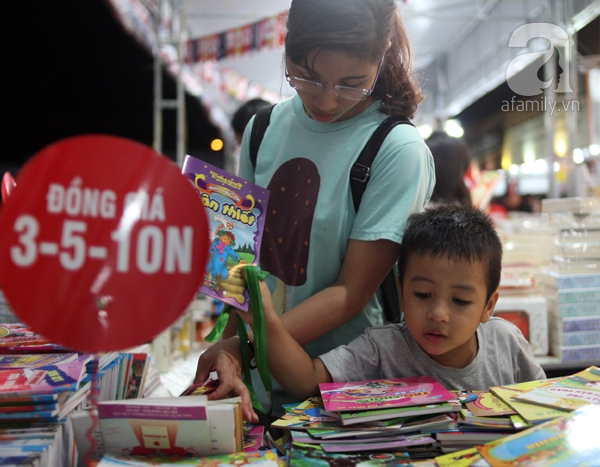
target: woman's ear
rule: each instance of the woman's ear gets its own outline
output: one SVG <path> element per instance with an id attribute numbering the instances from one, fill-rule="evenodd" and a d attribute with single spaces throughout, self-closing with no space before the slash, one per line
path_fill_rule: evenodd
<path id="1" fill-rule="evenodd" d="M 499 292 L 497 289 L 491 296 L 486 304 L 485 308 L 480 321 L 482 323 L 486 323 L 492 315 L 494 309 L 499 297 Z"/>

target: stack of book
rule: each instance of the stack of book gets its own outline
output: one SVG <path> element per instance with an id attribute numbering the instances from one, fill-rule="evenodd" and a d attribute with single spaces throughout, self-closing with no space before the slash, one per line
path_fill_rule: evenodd
<path id="1" fill-rule="evenodd" d="M 515 410 L 489 391 L 475 391 L 463 400 L 463 407 L 457 416 L 457 427 L 452 429 L 440 430 L 434 433 L 442 452 L 446 453 L 464 450 L 486 442 L 498 439 L 516 432 L 530 426 Z"/>
<path id="2" fill-rule="evenodd" d="M 542 212 L 548 215 L 551 226 L 556 229 L 555 240 L 559 253 L 552 257 L 553 268 L 542 276 L 549 308 L 550 351 L 553 355 L 563 361 L 590 361 L 600 359 L 600 272 L 600 198 L 565 198 L 543 200 Z"/>
<path id="3" fill-rule="evenodd" d="M 257 451 L 262 444 L 262 427 L 244 429 L 240 398 L 233 398 L 209 402 L 204 394 L 191 396 L 146 398 L 99 402 L 97 406 L 98 428 L 102 445 L 99 453 L 90 453 L 89 458 L 96 458 L 100 455 L 155 457 L 168 456 L 187 458 L 215 455 Z M 244 441 L 248 445 L 244 449 Z"/>
<path id="4" fill-rule="evenodd" d="M 496 394 L 531 423 L 526 429 L 488 442 L 482 443 L 472 448 L 454 452 L 449 455 L 436 457 L 436 461 L 439 467 L 458 465 L 486 465 L 497 466 L 520 465 L 597 465 L 600 454 L 600 438 L 596 434 L 600 411 L 600 369 L 592 366 L 584 370 L 567 377 L 523 383 L 509 387 L 493 387 L 490 391 Z"/>
<path id="5" fill-rule="evenodd" d="M 4 355 L 0 356 L 1 367 L 0 374 L 0 463 L 9 461 L 16 465 L 20 462 L 29 462 L 33 465 L 47 466 L 62 465 L 69 466 L 74 465 L 76 458 L 73 432 L 68 417 L 75 410 L 84 404 L 90 391 L 90 383 L 83 382 L 87 362 L 92 355 L 80 355 L 76 354 L 50 354 Z"/>
<path id="6" fill-rule="evenodd" d="M 83 381 L 85 376 L 85 365 L 92 355 L 80 355 L 76 354 L 31 354 L 26 356 L 10 355 L 0 355 L 0 425 L 23 423 L 34 421 L 57 422 L 67 416 L 85 401 L 90 391 L 90 384 Z"/>
<path id="7" fill-rule="evenodd" d="M 50 342 L 24 324 L 16 322 L 0 324 L 0 431 L 0 464 L 19 450 L 29 460 L 31 450 L 39 449 L 42 453 L 31 461 L 40 465 L 77 465 L 83 465 L 76 438 L 87 440 L 90 423 L 82 431 L 79 420 L 90 418 L 88 408 L 100 400 L 136 398 L 142 397 L 147 378 L 149 356 L 143 347 L 125 352 L 110 352 L 95 354 L 80 353 Z M 54 452 L 63 453 L 58 462 Z"/>
<path id="8" fill-rule="evenodd" d="M 439 452 L 435 438 L 428 433 L 434 430 L 447 429 L 456 425 L 455 415 L 462 407 L 455 393 L 449 391 L 432 377 L 411 377 L 382 379 L 344 383 L 328 383 L 320 385 L 321 396 L 310 398 L 302 403 L 284 406 L 287 414 L 272 423 L 271 427 L 289 431 L 292 442 L 292 449 L 315 450 L 329 454 L 343 454 L 393 452 L 408 452 L 412 459 L 431 457 Z"/>
<path id="9" fill-rule="evenodd" d="M 448 449 L 451 455 L 439 456 L 436 460 L 439 466 L 456 465 L 463 459 L 475 462 L 481 458 L 491 466 L 524 465 L 536 460 L 541 465 L 574 465 L 597 465 L 597 457 L 600 453 L 600 438 L 595 433 L 595 427 L 600 419 L 600 369 L 592 366 L 571 376 L 489 388 L 490 392 L 521 417 L 520 428 L 497 438 L 485 440 L 482 436 L 480 442 L 472 446 L 461 446 L 457 444 L 455 449 Z M 590 460 L 594 458 L 594 462 L 585 464 Z"/>

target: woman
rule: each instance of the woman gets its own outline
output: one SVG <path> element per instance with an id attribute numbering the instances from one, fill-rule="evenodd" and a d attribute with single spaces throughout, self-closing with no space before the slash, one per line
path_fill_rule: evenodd
<path id="1" fill-rule="evenodd" d="M 397 125 L 385 139 L 371 168 L 370 179 L 357 212 L 353 206 L 349 183 L 350 169 L 369 138 L 382 121 L 389 116 L 412 118 L 422 97 L 412 77 L 409 45 L 394 0 L 292 0 L 288 17 L 285 51 L 286 78 L 298 94 L 273 107 L 270 123 L 259 148 L 255 170 L 249 160 L 250 123 L 244 136 L 240 161 L 240 176 L 271 190 L 260 258 L 260 267 L 272 274 L 268 277 L 275 302 L 291 335 L 314 357 L 357 337 L 364 328 L 384 323 L 376 290 L 396 261 L 407 216 L 421 210 L 429 200 L 435 181 L 433 158 L 416 129 L 410 125 Z M 221 385 L 212 398 L 222 397 L 231 391 L 245 397 L 245 415 L 249 417 L 247 392 L 239 377 L 239 340 L 234 337 L 216 344 L 200 357 L 196 382 L 204 381 L 212 370 L 218 372 Z M 274 410 L 280 412 L 282 400 L 275 393 Z"/>

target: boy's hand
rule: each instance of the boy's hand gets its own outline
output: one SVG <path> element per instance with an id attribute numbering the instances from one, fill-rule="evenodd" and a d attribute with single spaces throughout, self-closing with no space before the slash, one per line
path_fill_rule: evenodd
<path id="1" fill-rule="evenodd" d="M 265 281 L 261 280 L 259 283 L 261 296 L 263 307 L 264 316 L 277 315 L 273 304 L 271 293 Z M 250 306 L 247 312 L 237 309 L 235 310 L 245 323 L 252 327 L 253 327 L 253 311 Z M 245 273 L 244 269 L 242 267 L 242 275 L 245 281 L 246 280 Z"/>

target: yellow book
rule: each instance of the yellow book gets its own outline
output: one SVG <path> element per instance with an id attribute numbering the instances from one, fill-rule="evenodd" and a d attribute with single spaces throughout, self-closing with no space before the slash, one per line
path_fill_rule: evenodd
<path id="1" fill-rule="evenodd" d="M 527 382 L 503 386 L 491 387 L 490 391 L 520 414 L 523 419 L 532 424 L 538 423 L 564 415 L 564 411 L 553 408 L 545 407 L 539 405 L 516 399 L 514 398 L 532 389 L 548 384 L 553 380 L 536 380 Z"/>

